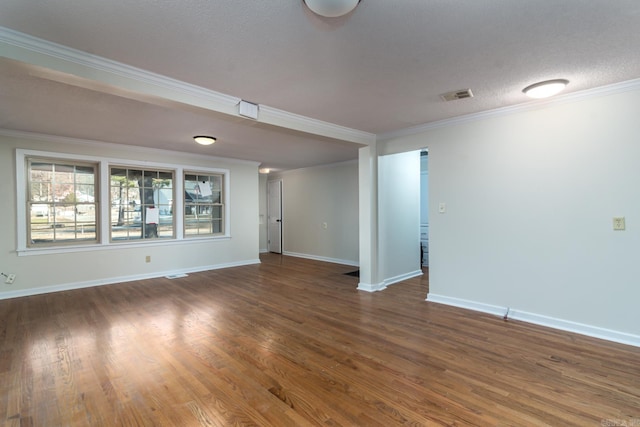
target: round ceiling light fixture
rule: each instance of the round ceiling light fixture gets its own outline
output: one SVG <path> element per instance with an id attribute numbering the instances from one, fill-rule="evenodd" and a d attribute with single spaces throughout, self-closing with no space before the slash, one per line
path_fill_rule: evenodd
<path id="1" fill-rule="evenodd" d="M 307 7 L 316 14 L 325 17 L 331 18 L 343 16 L 350 12 L 359 4 L 361 0 L 303 0 Z"/>
<path id="2" fill-rule="evenodd" d="M 200 135 L 198 136 L 194 136 L 193 138 L 195 142 L 201 145 L 210 145 L 214 144 L 217 140 L 215 137 L 209 136 L 204 136 Z"/>
<path id="3" fill-rule="evenodd" d="M 535 99 L 551 97 L 562 91 L 567 85 L 570 81 L 563 79 L 554 79 L 533 84 L 523 89 L 523 93 L 532 98 L 537 98 Z"/>

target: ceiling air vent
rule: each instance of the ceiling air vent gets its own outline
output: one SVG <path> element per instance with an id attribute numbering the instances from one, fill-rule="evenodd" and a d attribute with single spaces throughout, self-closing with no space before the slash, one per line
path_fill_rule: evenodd
<path id="1" fill-rule="evenodd" d="M 461 89 L 463 90 L 458 90 L 450 92 L 440 95 L 441 98 L 445 101 L 450 101 L 468 98 L 474 97 L 470 89 Z"/>

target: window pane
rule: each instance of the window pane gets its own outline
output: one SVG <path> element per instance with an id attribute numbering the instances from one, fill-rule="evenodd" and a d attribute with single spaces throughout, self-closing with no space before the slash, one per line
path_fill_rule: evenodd
<path id="1" fill-rule="evenodd" d="M 172 224 L 162 224 L 158 226 L 158 237 L 169 238 L 173 237 L 173 229 Z"/>
<path id="2" fill-rule="evenodd" d="M 158 172 L 158 174 L 157 179 L 161 180 L 172 181 L 173 177 L 173 173 L 169 172 Z"/>
<path id="3" fill-rule="evenodd" d="M 76 192 L 75 190 L 76 197 L 76 201 L 81 203 L 84 202 L 93 202 L 95 198 L 94 195 L 94 185 L 85 185 L 79 184 L 81 185 L 76 185 Z"/>
<path id="4" fill-rule="evenodd" d="M 193 216 L 189 218 L 185 218 L 185 235 L 204 235 L 212 233 L 212 227 L 210 217 L 197 216 Z"/>
<path id="5" fill-rule="evenodd" d="M 212 179 L 211 185 L 213 190 L 216 191 L 220 192 L 222 189 L 222 176 L 213 176 Z"/>
<path id="6" fill-rule="evenodd" d="M 125 185 L 126 183 L 127 177 L 127 173 L 126 169 L 111 168 L 111 172 L 110 176 L 111 182 L 110 186 L 121 184 Z"/>
<path id="7" fill-rule="evenodd" d="M 75 167 L 74 165 L 66 164 L 55 164 L 54 167 L 55 172 L 58 177 L 58 179 L 63 176 L 70 176 L 72 181 L 73 181 L 73 176 L 75 172 Z"/>
<path id="8" fill-rule="evenodd" d="M 78 182 L 83 183 L 93 183 L 94 179 L 93 180 L 94 171 L 93 167 L 81 166 L 76 166 L 77 180 Z"/>
<path id="9" fill-rule="evenodd" d="M 39 224 L 31 224 L 31 239 L 30 243 L 33 244 L 51 242 L 53 241 L 53 232 L 52 227 L 48 224 L 37 223 Z"/>
<path id="10" fill-rule="evenodd" d="M 154 201 L 154 192 L 153 188 L 149 187 L 144 187 L 139 190 L 140 194 L 140 200 L 143 205 L 148 206 L 154 206 L 155 202 Z"/>
<path id="11" fill-rule="evenodd" d="M 31 201 L 40 201 L 53 202 L 52 184 L 48 182 L 34 182 L 32 181 L 30 185 L 30 195 L 29 197 Z"/>
<path id="12" fill-rule="evenodd" d="M 32 204 L 30 207 L 30 212 L 31 222 L 48 222 L 49 213 L 50 205 L 46 204 Z M 42 218 L 42 220 L 37 220 L 37 218 Z"/>
<path id="13" fill-rule="evenodd" d="M 40 162 L 36 161 L 32 161 L 31 164 L 30 171 L 32 179 L 39 180 L 48 180 L 44 177 L 49 177 L 50 181 L 51 172 L 53 171 L 53 164 L 51 163 Z"/>

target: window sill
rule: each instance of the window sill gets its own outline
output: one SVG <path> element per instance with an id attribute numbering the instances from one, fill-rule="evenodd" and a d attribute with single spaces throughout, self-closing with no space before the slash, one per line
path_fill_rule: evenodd
<path id="1" fill-rule="evenodd" d="M 220 236 L 192 237 L 181 239 L 172 239 L 153 241 L 146 240 L 141 241 L 112 242 L 100 244 L 91 244 L 50 247 L 28 248 L 17 249 L 16 253 L 20 256 L 47 255 L 54 254 L 71 253 L 93 251 L 118 250 L 129 248 L 143 248 L 163 246 L 174 246 L 197 243 L 228 240 L 232 237 L 228 235 L 218 235 Z"/>

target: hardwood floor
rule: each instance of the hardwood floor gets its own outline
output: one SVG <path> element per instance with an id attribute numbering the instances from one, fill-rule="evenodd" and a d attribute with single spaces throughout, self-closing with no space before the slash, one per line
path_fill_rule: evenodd
<path id="1" fill-rule="evenodd" d="M 356 290 L 357 278 L 343 275 L 353 267 L 267 254 L 259 265 L 198 273 L 172 280 L 164 278 L 0 301 L 0 422 L 7 426 L 198 426 L 232 425 L 287 426 L 324 425 L 338 426 L 446 425 L 640 426 L 640 348 L 626 346 L 424 301 L 429 283 L 422 277 L 393 285 L 383 292 L 369 293 Z"/>

